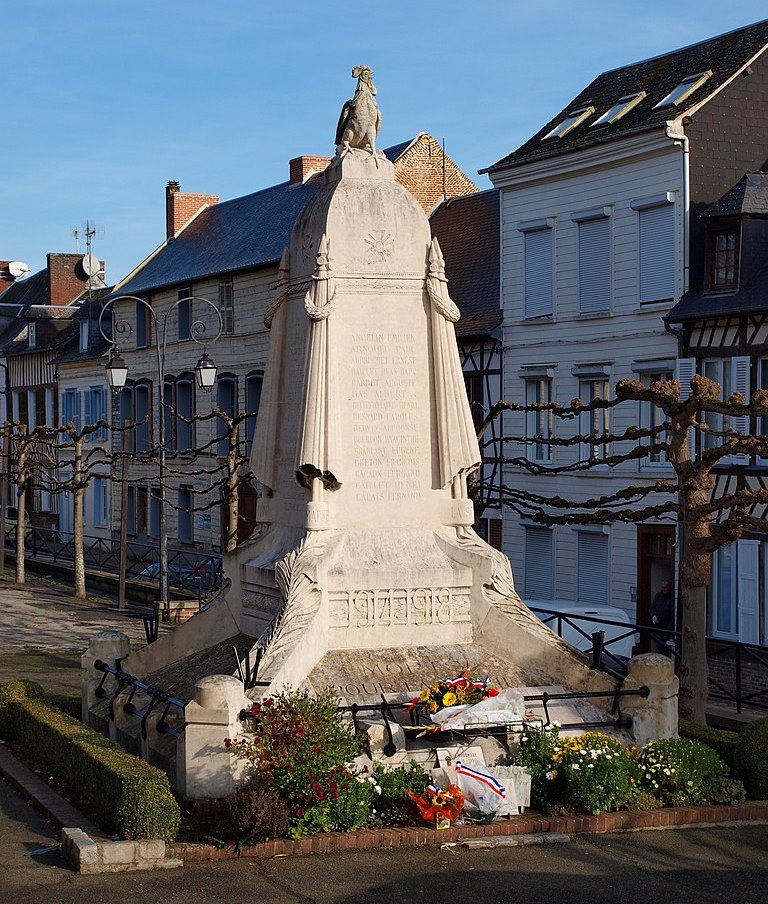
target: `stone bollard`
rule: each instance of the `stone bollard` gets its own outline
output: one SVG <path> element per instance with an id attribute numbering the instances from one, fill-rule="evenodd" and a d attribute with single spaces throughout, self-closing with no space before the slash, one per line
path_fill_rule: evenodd
<path id="1" fill-rule="evenodd" d="M 188 799 L 221 798 L 230 795 L 242 783 L 247 763 L 228 751 L 224 739 L 242 735 L 243 729 L 240 719 L 240 711 L 250 708 L 252 701 L 245 695 L 241 681 L 230 675 L 210 675 L 197 682 L 193 700 L 185 708 L 186 729 L 179 740 L 177 756 L 178 791 Z"/>
<path id="2" fill-rule="evenodd" d="M 624 684 L 624 689 L 635 689 L 645 686 L 649 687 L 650 695 L 646 698 L 637 696 L 621 698 L 622 711 L 632 718 L 632 731 L 636 744 L 640 747 L 655 739 L 677 737 L 678 731 L 678 697 L 679 681 L 674 672 L 674 660 L 661 654 L 650 653 L 638 655 L 628 662 L 628 674 Z"/>
<path id="3" fill-rule="evenodd" d="M 82 694 L 82 705 L 81 716 L 84 724 L 89 724 L 89 711 L 97 701 L 95 691 L 105 674 L 95 669 L 94 664 L 97 660 L 101 660 L 113 667 L 119 667 L 121 661 L 127 657 L 131 651 L 130 639 L 124 633 L 117 631 L 105 631 L 91 637 L 88 648 L 81 658 Z M 113 679 L 107 678 L 108 687 L 114 687 Z"/>

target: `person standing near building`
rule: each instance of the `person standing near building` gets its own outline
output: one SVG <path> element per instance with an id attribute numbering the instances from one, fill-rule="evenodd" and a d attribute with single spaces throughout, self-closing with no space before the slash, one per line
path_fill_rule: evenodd
<path id="1" fill-rule="evenodd" d="M 672 583 L 668 579 L 662 582 L 660 591 L 654 596 L 649 612 L 651 623 L 654 627 L 666 630 L 671 630 L 673 626 L 673 614 Z M 668 635 L 652 632 L 651 637 L 651 652 L 669 655 L 670 649 L 667 643 Z"/>

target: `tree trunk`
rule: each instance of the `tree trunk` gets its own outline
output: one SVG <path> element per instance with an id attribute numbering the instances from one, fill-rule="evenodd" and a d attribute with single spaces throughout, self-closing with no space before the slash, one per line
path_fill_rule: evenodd
<path id="1" fill-rule="evenodd" d="M 705 725 L 708 694 L 708 667 L 706 651 L 706 591 L 711 571 L 711 555 L 697 554 L 691 550 L 690 543 L 686 541 L 680 563 L 680 582 L 682 610 L 682 640 L 679 673 L 680 684 L 679 695 L 679 713 L 682 717 Z"/>
<path id="2" fill-rule="evenodd" d="M 26 527 L 26 481 L 18 483 L 17 500 L 16 554 L 15 573 L 15 580 L 17 584 L 25 584 L 25 549 Z"/>
<path id="3" fill-rule="evenodd" d="M 75 580 L 74 594 L 77 599 L 86 599 L 83 527 L 83 496 L 86 490 L 86 485 L 82 481 L 82 462 L 83 438 L 77 438 L 74 442 L 74 455 L 72 479 L 74 491 L 73 523 L 74 582 Z"/>
<path id="4" fill-rule="evenodd" d="M 239 463 L 238 448 L 239 432 L 237 425 L 230 424 L 227 461 L 228 483 L 227 487 L 228 503 L 228 526 L 226 552 L 231 552 L 236 548 L 238 538 L 239 500 L 238 476 L 237 472 Z"/>

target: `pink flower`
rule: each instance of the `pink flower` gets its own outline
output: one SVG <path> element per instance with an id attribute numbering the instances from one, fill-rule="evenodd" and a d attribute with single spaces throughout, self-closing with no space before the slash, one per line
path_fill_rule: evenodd
<path id="1" fill-rule="evenodd" d="M 262 707 L 260 703 L 255 703 L 251 706 L 250 713 L 253 715 L 258 715 L 261 711 Z"/>

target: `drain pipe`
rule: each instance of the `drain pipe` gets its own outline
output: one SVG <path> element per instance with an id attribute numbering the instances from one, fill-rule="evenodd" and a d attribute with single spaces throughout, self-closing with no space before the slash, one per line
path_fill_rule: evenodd
<path id="1" fill-rule="evenodd" d="M 683 277 L 682 296 L 689 292 L 690 272 L 690 150 L 689 139 L 682 130 L 682 122 L 678 120 L 666 122 L 666 133 L 667 137 L 681 144 L 682 150 L 681 158 L 682 170 L 682 176 L 683 238 Z M 675 131 L 676 125 L 679 131 Z"/>

